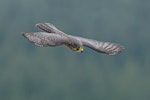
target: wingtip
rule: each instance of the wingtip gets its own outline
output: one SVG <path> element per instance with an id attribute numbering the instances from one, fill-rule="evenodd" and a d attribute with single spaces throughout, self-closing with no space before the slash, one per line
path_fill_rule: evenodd
<path id="1" fill-rule="evenodd" d="M 23 36 L 25 36 L 25 32 L 23 32 L 19 33 Z"/>
<path id="2" fill-rule="evenodd" d="M 25 32 L 21 32 L 21 35 L 26 38 L 28 38 L 26 33 Z"/>
<path id="3" fill-rule="evenodd" d="M 125 48 L 125 47 L 121 45 L 120 44 L 118 49 L 120 49 L 117 51 L 122 52 Z"/>
<path id="4" fill-rule="evenodd" d="M 39 23 L 35 24 L 35 27 L 38 27 L 44 24 L 47 24 L 49 22 L 44 22 L 46 23 Z"/>
<path id="5" fill-rule="evenodd" d="M 35 23 L 35 27 L 39 27 L 40 24 L 41 26 L 41 23 L 37 23 L 36 25 Z"/>
<path id="6" fill-rule="evenodd" d="M 108 54 L 110 55 L 117 55 L 121 53 L 125 48 L 124 46 L 120 45 L 118 45 L 117 49 L 116 49 L 113 51 Z"/>

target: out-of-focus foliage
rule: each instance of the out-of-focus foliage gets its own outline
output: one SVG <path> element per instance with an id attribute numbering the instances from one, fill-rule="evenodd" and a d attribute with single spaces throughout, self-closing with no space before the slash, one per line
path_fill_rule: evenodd
<path id="1" fill-rule="evenodd" d="M 150 100 L 150 58 L 149 54 L 150 48 L 150 0 L 1 0 L 0 3 L 0 100 L 102 100 Z M 98 53 L 86 48 L 83 54 L 73 52 L 63 47 L 59 47 L 53 48 L 49 47 L 43 48 L 34 46 L 21 36 L 20 32 L 25 31 L 23 32 L 40 31 L 33 26 L 40 22 L 50 22 L 63 31 L 69 34 L 82 36 L 99 40 L 104 41 L 116 42 L 125 46 L 126 50 L 117 56 L 109 56 Z"/>

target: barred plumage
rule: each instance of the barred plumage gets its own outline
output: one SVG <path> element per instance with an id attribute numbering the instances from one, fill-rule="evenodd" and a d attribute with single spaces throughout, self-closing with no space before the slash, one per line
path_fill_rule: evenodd
<path id="1" fill-rule="evenodd" d="M 41 46 L 55 46 L 64 45 L 68 47 L 72 50 L 74 51 L 81 52 L 83 51 L 83 46 L 89 47 L 90 48 L 98 52 L 107 54 L 111 55 L 115 55 L 121 52 L 124 48 L 124 47 L 119 44 L 107 42 L 103 42 L 91 39 L 89 39 L 81 37 L 69 35 L 59 30 L 53 25 L 49 23 L 38 23 L 40 24 L 36 24 L 36 28 L 37 27 L 42 30 L 46 32 L 40 32 L 24 33 L 22 34 L 24 37 L 28 39 L 28 40 L 36 45 Z"/>

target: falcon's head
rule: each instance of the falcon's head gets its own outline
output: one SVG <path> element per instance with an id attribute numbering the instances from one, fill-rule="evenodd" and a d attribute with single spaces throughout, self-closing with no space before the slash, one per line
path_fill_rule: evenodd
<path id="1" fill-rule="evenodd" d="M 77 52 L 81 52 L 82 53 L 84 49 L 83 50 L 83 46 L 82 42 L 77 39 L 73 38 L 74 37 L 69 37 L 69 40 L 67 44 L 64 45 L 70 48 L 70 49 Z"/>
<path id="2" fill-rule="evenodd" d="M 84 49 L 83 50 L 83 46 L 81 46 L 74 44 L 66 44 L 64 45 L 70 48 L 70 49 L 77 52 L 81 52 L 82 53 Z"/>

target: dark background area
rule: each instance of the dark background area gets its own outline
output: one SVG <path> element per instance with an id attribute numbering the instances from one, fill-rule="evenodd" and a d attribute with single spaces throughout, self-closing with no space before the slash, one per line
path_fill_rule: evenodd
<path id="1" fill-rule="evenodd" d="M 1 0 L 0 3 L 0 100 L 101 100 L 150 100 L 150 57 L 149 53 L 150 49 L 150 0 L 35 0 Z M 65 47 L 62 46 L 53 48 L 49 47 L 41 48 L 29 43 L 25 38 L 21 36 L 20 32 L 28 32 L 41 31 L 34 27 L 36 23 L 43 23 L 48 22 L 52 23 L 61 30 L 69 34 L 90 38 L 102 41 L 106 41 L 118 43 L 124 45 L 126 49 L 119 55 L 115 56 L 110 56 L 98 53 L 85 47 L 83 54 L 71 51 Z"/>

